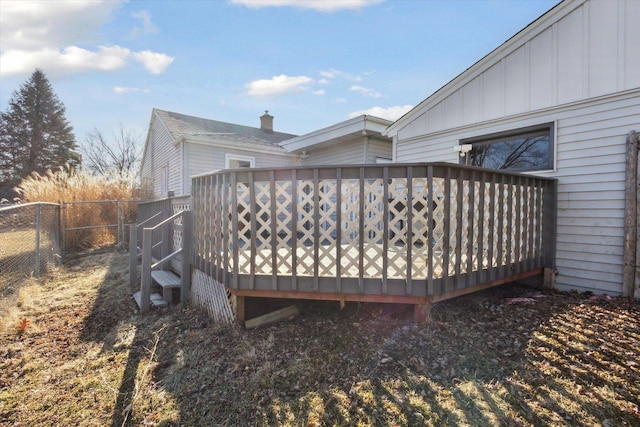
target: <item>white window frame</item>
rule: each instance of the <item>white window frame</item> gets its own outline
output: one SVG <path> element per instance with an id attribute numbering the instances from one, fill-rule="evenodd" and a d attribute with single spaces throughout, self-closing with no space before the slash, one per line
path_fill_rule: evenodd
<path id="1" fill-rule="evenodd" d="M 225 169 L 230 169 L 230 162 L 234 160 L 239 161 L 245 161 L 249 162 L 250 166 L 248 167 L 253 168 L 255 167 L 255 157 L 245 156 L 228 153 L 226 154 L 225 155 Z"/>

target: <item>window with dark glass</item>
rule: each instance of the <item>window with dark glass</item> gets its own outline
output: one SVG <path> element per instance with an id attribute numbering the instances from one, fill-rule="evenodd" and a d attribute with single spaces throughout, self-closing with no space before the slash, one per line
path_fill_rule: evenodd
<path id="1" fill-rule="evenodd" d="M 461 140 L 460 144 L 472 144 L 472 149 L 465 156 L 461 158 L 461 162 L 470 165 L 493 169 L 517 171 L 536 171 L 553 169 L 553 124 L 549 123 L 540 126 L 524 128 L 512 131 L 488 135 Z"/>

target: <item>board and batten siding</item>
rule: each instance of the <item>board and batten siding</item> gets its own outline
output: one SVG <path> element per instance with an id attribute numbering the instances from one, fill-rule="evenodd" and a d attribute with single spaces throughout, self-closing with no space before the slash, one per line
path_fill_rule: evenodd
<path id="1" fill-rule="evenodd" d="M 297 160 L 294 156 L 282 154 L 260 151 L 258 146 L 256 151 L 248 150 L 240 150 L 234 149 L 231 145 L 227 148 L 215 145 L 211 145 L 204 143 L 195 143 L 187 141 L 185 145 L 186 163 L 185 184 L 186 194 L 190 194 L 191 182 L 191 177 L 205 173 L 225 169 L 226 155 L 229 154 L 242 157 L 253 157 L 255 160 L 255 168 L 287 167 L 294 166 Z"/>
<path id="2" fill-rule="evenodd" d="M 558 215 L 556 265 L 558 272 L 556 283 L 560 289 L 576 289 L 617 295 L 622 293 L 625 166 L 626 135 L 632 130 L 640 130 L 640 91 L 550 110 L 540 113 L 485 123 L 480 126 L 456 129 L 433 136 L 425 135 L 407 142 L 397 141 L 397 162 L 432 161 L 458 162 L 457 154 L 452 149 L 461 139 L 555 121 L 555 149 L 556 171 L 536 172 L 536 175 L 558 178 Z"/>

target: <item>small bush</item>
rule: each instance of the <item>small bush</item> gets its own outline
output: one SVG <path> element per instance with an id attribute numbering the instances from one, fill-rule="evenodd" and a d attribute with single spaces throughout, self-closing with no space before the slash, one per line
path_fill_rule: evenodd
<path id="1" fill-rule="evenodd" d="M 16 188 L 22 202 L 42 202 L 61 203 L 66 207 L 61 214 L 65 229 L 100 225 L 106 227 L 81 230 L 70 230 L 64 235 L 65 251 L 74 251 L 109 245 L 117 241 L 118 228 L 112 225 L 117 224 L 117 205 L 114 201 L 125 201 L 145 198 L 146 194 L 141 190 L 133 177 L 117 174 L 95 175 L 88 171 L 77 171 L 61 168 L 55 172 L 49 171 L 44 174 L 34 173 L 20 183 Z M 136 209 L 135 202 L 123 204 L 126 224 L 135 222 Z M 70 203 L 72 202 L 93 202 L 91 203 Z"/>

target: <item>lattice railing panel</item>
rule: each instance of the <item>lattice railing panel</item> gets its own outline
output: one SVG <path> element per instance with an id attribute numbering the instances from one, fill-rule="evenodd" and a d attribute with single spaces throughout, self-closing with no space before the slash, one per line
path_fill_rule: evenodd
<path id="1" fill-rule="evenodd" d="M 297 182 L 298 205 L 298 215 L 297 230 L 298 241 L 297 254 L 298 258 L 296 268 L 297 274 L 301 276 L 312 276 L 314 273 L 315 254 L 314 247 L 314 218 L 315 214 L 314 201 L 314 190 L 312 181 L 301 180 Z"/>
<path id="2" fill-rule="evenodd" d="M 411 241 L 412 247 L 412 278 L 417 279 L 421 279 L 426 278 L 427 274 L 426 261 L 428 254 L 428 245 L 431 244 L 428 240 L 428 234 L 429 226 L 428 222 L 429 202 L 429 193 L 428 182 L 426 178 L 416 178 L 413 180 L 412 199 L 412 237 Z"/>
<path id="3" fill-rule="evenodd" d="M 364 208 L 365 216 L 364 220 L 363 237 L 364 242 L 363 247 L 364 251 L 363 255 L 364 277 L 380 277 L 382 274 L 383 263 L 381 258 L 382 254 L 380 250 L 382 242 L 384 238 L 384 213 L 383 206 L 384 200 L 383 183 L 381 179 L 366 179 L 364 183 L 364 189 L 366 196 L 364 200 Z"/>
<path id="4" fill-rule="evenodd" d="M 335 180 L 321 180 L 319 183 L 319 230 L 316 231 L 319 235 L 318 260 L 318 274 L 321 276 L 336 276 L 337 256 L 336 228 L 337 208 L 337 190 Z"/>
<path id="5" fill-rule="evenodd" d="M 251 247 L 251 194 L 249 184 L 245 183 L 237 183 L 237 241 L 238 248 L 245 251 L 249 251 Z M 243 274 L 249 274 L 251 271 L 251 260 L 249 256 L 239 257 L 238 273 Z"/>
<path id="6" fill-rule="evenodd" d="M 341 211 L 342 215 L 341 232 L 342 240 L 341 244 L 342 248 L 340 271 L 343 277 L 358 277 L 359 271 L 359 216 L 360 194 L 360 184 L 359 180 L 341 180 Z"/>
<path id="7" fill-rule="evenodd" d="M 406 237 L 407 212 L 406 208 L 408 195 L 407 182 L 407 178 L 393 178 L 388 186 L 389 202 L 388 208 L 389 212 L 388 227 L 389 231 L 388 240 L 388 251 L 387 255 L 388 261 L 387 274 L 389 278 L 403 278 L 406 274 L 406 268 L 405 268 L 407 256 L 406 249 L 407 235 Z"/>
<path id="8" fill-rule="evenodd" d="M 445 186 L 445 179 L 433 177 L 433 182 L 433 219 L 433 260 L 434 278 L 441 276 L 444 269 L 444 260 L 443 256 L 445 248 L 444 236 L 445 232 L 445 202 L 444 198 Z"/>
<path id="9" fill-rule="evenodd" d="M 255 250 L 254 266 L 256 274 L 271 274 L 272 270 L 271 259 L 271 191 L 269 182 L 256 182 L 254 185 L 255 199 L 254 203 L 255 215 L 254 221 L 255 225 Z"/>
<path id="10" fill-rule="evenodd" d="M 275 181 L 275 188 L 276 212 L 276 231 L 277 235 L 276 242 L 276 254 L 277 269 L 278 273 L 286 275 L 291 275 L 293 271 L 292 262 L 292 255 L 291 251 L 292 241 L 292 186 L 291 181 Z"/>

